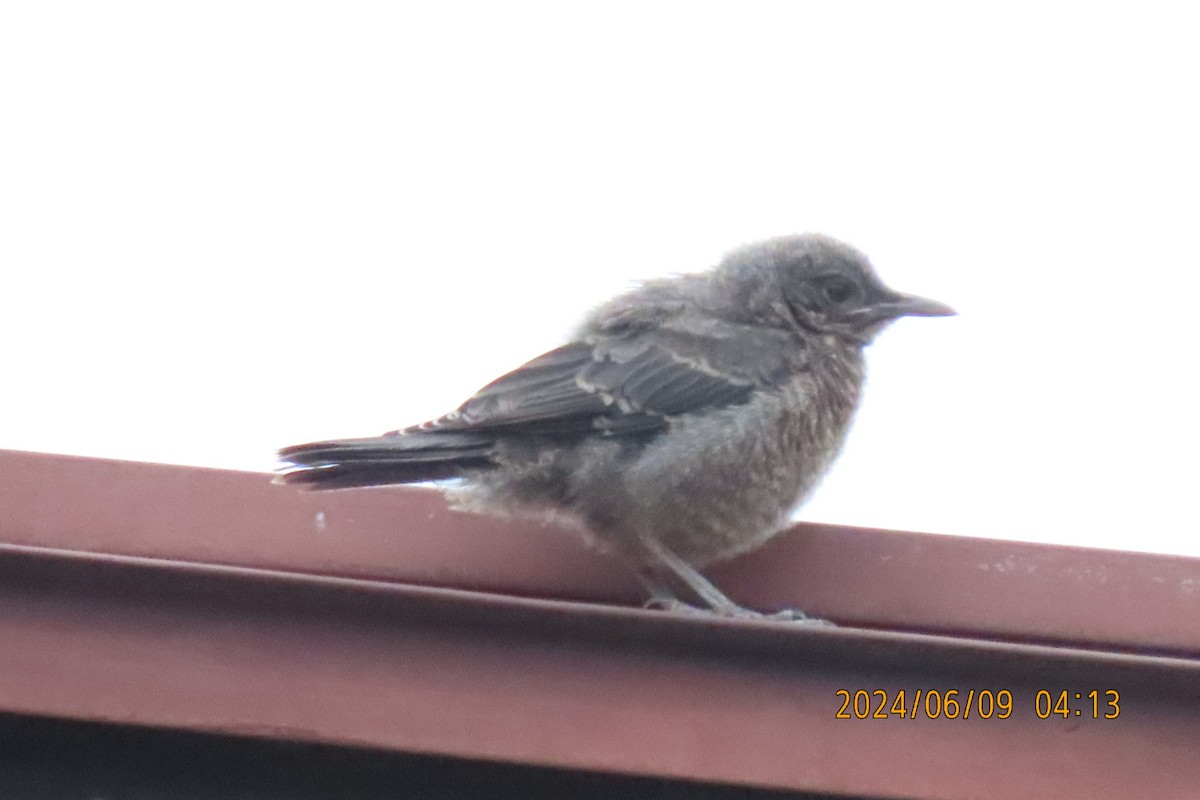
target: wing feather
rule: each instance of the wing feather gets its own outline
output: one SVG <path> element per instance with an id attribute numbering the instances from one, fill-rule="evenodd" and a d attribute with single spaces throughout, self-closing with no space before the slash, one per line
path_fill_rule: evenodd
<path id="1" fill-rule="evenodd" d="M 662 430 L 672 416 L 702 412 L 746 402 L 755 391 L 774 384 L 798 363 L 794 353 L 803 346 L 784 331 L 706 322 L 703 331 L 664 327 L 573 342 L 546 353 L 485 386 L 453 413 L 405 432 L 440 430 L 489 432 L 514 431 L 551 435 L 605 432 L 616 436 Z"/>

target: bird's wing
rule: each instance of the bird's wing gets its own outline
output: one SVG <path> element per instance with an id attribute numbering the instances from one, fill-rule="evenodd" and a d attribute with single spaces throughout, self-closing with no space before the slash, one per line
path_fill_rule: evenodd
<path id="1" fill-rule="evenodd" d="M 685 326 L 666 326 L 620 336 L 598 336 L 591 340 L 570 343 L 539 357 L 484 387 L 452 414 L 406 431 L 430 430 L 508 430 L 539 434 L 579 434 L 593 432 L 628 434 L 661 430 L 672 416 L 705 411 L 745 402 L 755 390 L 779 382 L 794 366 L 802 344 L 785 331 L 709 322 Z"/>

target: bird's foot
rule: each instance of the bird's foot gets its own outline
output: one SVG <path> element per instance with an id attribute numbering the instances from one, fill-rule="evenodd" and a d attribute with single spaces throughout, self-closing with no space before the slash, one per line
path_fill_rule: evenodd
<path id="1" fill-rule="evenodd" d="M 731 606 L 718 609 L 714 609 L 713 613 L 723 616 L 739 619 L 748 619 L 785 622 L 821 626 L 836 627 L 834 622 L 811 616 L 798 609 L 784 609 L 774 612 L 761 612 L 732 604 Z"/>
<path id="2" fill-rule="evenodd" d="M 710 609 L 689 604 L 673 597 L 665 596 L 654 596 L 643 603 L 643 609 L 698 615 L 709 615 L 717 613 Z"/>
<path id="3" fill-rule="evenodd" d="M 809 615 L 798 609 L 784 609 L 771 613 L 752 612 L 747 609 L 742 609 L 760 618 L 775 621 L 781 621 L 828 627 L 838 627 L 834 622 Z"/>
<path id="4" fill-rule="evenodd" d="M 716 609 L 692 605 L 673 597 L 665 596 L 653 596 L 642 605 L 646 609 L 693 615 L 714 616 L 737 619 L 747 619 L 786 622 L 829 627 L 836 627 L 835 623 L 811 616 L 797 609 L 784 609 L 776 612 L 764 613 L 733 604 Z"/>

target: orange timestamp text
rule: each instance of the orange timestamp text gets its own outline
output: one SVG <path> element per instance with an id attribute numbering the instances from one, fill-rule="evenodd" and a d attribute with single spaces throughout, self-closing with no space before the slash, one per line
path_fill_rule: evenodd
<path id="1" fill-rule="evenodd" d="M 838 689 L 835 694 L 840 700 L 840 706 L 835 714 L 836 719 L 868 719 L 915 718 L 922 716 L 928 719 L 1009 719 L 1016 708 L 1013 691 L 1006 689 L 941 690 L 937 689 L 894 690 Z M 1120 694 L 1115 690 L 1093 690 L 1086 692 L 1041 689 L 1033 695 L 1032 710 L 1039 719 L 1082 717 L 1094 719 L 1116 719 L 1120 714 Z"/>

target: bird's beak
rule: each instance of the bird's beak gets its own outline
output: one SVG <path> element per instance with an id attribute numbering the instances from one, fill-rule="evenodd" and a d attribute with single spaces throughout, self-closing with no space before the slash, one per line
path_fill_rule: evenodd
<path id="1" fill-rule="evenodd" d="M 874 306 L 873 310 L 881 317 L 897 318 L 903 316 L 924 316 L 928 317 L 945 316 L 954 316 L 957 312 L 947 305 L 924 297 L 899 293 L 895 293 L 893 297 Z"/>

